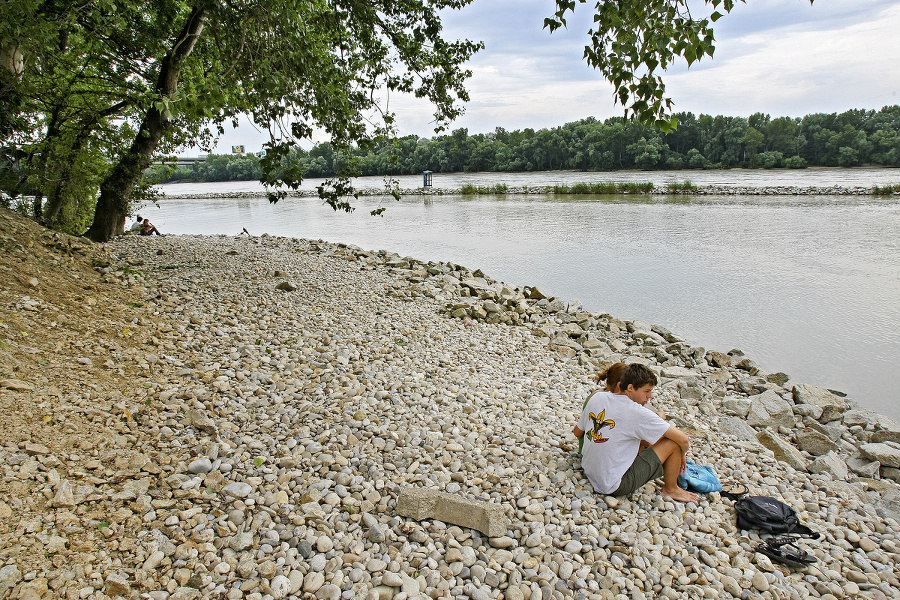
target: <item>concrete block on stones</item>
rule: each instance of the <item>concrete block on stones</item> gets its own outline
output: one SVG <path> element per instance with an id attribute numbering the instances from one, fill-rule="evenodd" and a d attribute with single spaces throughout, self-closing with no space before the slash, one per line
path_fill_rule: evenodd
<path id="1" fill-rule="evenodd" d="M 464 527 L 468 527 L 479 531 L 490 537 L 499 537 L 505 535 L 509 525 L 509 520 L 501 506 L 487 502 L 474 500 L 428 488 L 407 487 L 401 490 L 397 504 L 397 514 L 417 520 L 434 519 Z"/>

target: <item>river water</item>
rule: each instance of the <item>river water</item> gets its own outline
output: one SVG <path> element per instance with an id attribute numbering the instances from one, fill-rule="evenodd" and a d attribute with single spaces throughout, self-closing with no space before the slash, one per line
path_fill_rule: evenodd
<path id="1" fill-rule="evenodd" d="M 244 227 L 251 233 L 345 242 L 372 250 L 385 249 L 424 260 L 449 261 L 482 270 L 493 278 L 516 285 L 538 285 L 560 298 L 581 300 L 586 310 L 662 325 L 696 345 L 724 352 L 738 348 L 769 372 L 786 371 L 793 380 L 843 391 L 857 404 L 900 420 L 900 199 L 865 196 L 480 196 L 474 197 L 407 195 L 401 200 L 361 197 L 353 214 L 336 213 L 314 198 L 291 198 L 272 206 L 263 198 L 220 199 L 166 198 L 140 211 L 165 233 L 238 234 Z M 435 175 L 435 186 L 451 189 L 465 183 L 486 186 L 501 182 L 511 186 L 598 181 L 654 181 L 657 185 L 688 179 L 699 185 L 772 186 L 865 186 L 900 183 L 900 171 L 887 169 L 813 169 L 798 171 L 744 171 L 482 174 Z M 254 191 L 259 184 L 221 183 L 160 186 L 168 195 Z M 360 178 L 360 187 L 380 187 L 381 178 Z M 389 208 L 382 217 L 369 216 L 370 209 L 383 205 Z M 401 187 L 413 188 L 422 180 L 402 177 Z"/>

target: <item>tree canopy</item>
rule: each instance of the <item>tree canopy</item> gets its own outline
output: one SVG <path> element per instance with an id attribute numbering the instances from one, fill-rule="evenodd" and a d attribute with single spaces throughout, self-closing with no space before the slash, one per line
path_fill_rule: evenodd
<path id="1" fill-rule="evenodd" d="M 551 128 L 508 131 L 499 127 L 491 132 L 470 134 L 465 128 L 429 138 L 413 135 L 381 140 L 366 148 L 354 147 L 349 156 L 326 141 L 309 150 L 293 149 L 290 164 L 299 164 L 306 178 L 332 177 L 350 159 L 361 175 L 392 176 L 418 174 L 426 170 L 437 172 L 515 172 L 565 169 L 590 171 L 731 168 L 803 168 L 809 166 L 850 167 L 868 165 L 900 167 L 900 106 L 893 105 L 877 110 L 854 110 L 832 114 L 815 113 L 800 117 L 771 117 L 760 112 L 747 117 L 700 115 L 684 112 L 674 114 L 679 127 L 664 134 L 659 128 L 616 117 L 601 121 L 589 118 Z M 260 178 L 259 159 L 253 155 L 209 155 L 205 160 L 170 172 L 164 182 L 246 181 Z"/>
<path id="2" fill-rule="evenodd" d="M 102 242 L 120 230 L 132 201 L 148 193 L 150 182 L 142 176 L 152 161 L 187 147 L 208 146 L 228 122 L 244 114 L 270 134 L 260 180 L 273 189 L 296 188 L 303 174 L 303 163 L 290 160 L 299 144 L 317 128 L 327 133 L 336 152 L 350 158 L 391 133 L 394 117 L 378 103 L 382 90 L 412 94 L 432 102 L 437 132 L 460 114 L 466 101 L 467 60 L 482 46 L 478 42 L 445 40 L 442 34 L 441 11 L 464 8 L 472 0 L 87 0 L 77 3 L 60 0 L 5 0 L 0 37 L 0 182 L 8 193 L 31 193 L 46 199 L 40 214 L 49 225 L 77 232 L 90 222 L 87 236 Z M 668 115 L 671 104 L 659 74 L 680 57 L 690 63 L 714 52 L 711 22 L 732 8 L 734 0 L 703 0 L 713 12 L 695 20 L 684 0 L 601 0 L 594 5 L 595 16 L 584 58 L 614 84 L 616 99 L 639 120 L 666 129 L 675 123 Z M 320 194 L 333 208 L 349 210 L 354 160 L 347 160 Z M 566 17 L 583 1 L 556 0 L 556 11 L 544 24 L 550 31 L 566 25 Z M 463 136 L 448 148 L 448 160 L 459 162 L 466 151 Z M 552 157 L 556 150 L 551 145 L 534 150 Z M 269 198 L 275 202 L 284 192 L 274 191 Z"/>
<path id="3" fill-rule="evenodd" d="M 276 162 L 316 128 L 324 130 L 338 147 L 363 143 L 391 127 L 392 115 L 379 111 L 378 92 L 384 89 L 426 97 L 433 105 L 439 126 L 456 118 L 468 97 L 463 83 L 470 74 L 463 66 L 481 44 L 468 41 L 443 40 L 440 10 L 461 8 L 471 0 L 179 0 L 62 2 L 53 0 L 13 0 L 7 3 L 0 36 L 1 55 L 17 57 L 22 66 L 4 70 L 0 106 L 14 116 L 4 123 L 3 141 L 12 162 L 22 165 L 22 177 L 48 198 L 46 218 L 53 224 L 63 207 L 97 202 L 89 237 L 105 241 L 120 227 L 143 173 L 155 157 L 186 146 L 208 144 L 228 121 L 246 113 L 258 127 L 270 131 L 266 161 Z M 281 169 L 263 174 L 265 184 L 299 185 L 299 170 Z M 337 208 L 347 205 L 340 182 L 328 197 Z M 73 172 L 90 161 L 87 173 Z"/>

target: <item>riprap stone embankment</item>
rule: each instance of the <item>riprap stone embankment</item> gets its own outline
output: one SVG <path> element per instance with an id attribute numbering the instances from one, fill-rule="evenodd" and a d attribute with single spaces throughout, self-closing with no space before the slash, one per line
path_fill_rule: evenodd
<path id="1" fill-rule="evenodd" d="M 618 193 L 629 195 L 745 195 L 830 196 L 853 195 L 874 195 L 873 188 L 860 186 L 743 186 L 707 185 L 684 189 L 680 188 L 670 189 L 664 186 L 658 186 L 649 191 L 623 191 Z M 229 192 L 214 192 L 171 194 L 164 194 L 169 198 L 213 199 L 218 198 L 257 198 L 265 196 L 263 192 L 253 191 L 231 191 Z M 502 192 L 484 192 L 489 195 L 545 195 L 554 193 L 554 186 L 511 186 Z M 447 196 L 464 195 L 468 193 L 458 189 L 428 187 L 404 189 L 400 190 L 402 196 L 426 195 L 431 196 Z M 360 196 L 388 196 L 387 192 L 382 188 L 365 188 L 357 190 Z M 287 192 L 289 197 L 317 197 L 317 190 L 292 190 Z"/>

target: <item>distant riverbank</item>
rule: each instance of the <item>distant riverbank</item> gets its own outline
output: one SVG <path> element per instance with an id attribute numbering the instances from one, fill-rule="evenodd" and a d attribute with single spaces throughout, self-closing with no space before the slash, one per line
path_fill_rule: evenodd
<path id="1" fill-rule="evenodd" d="M 775 186 L 759 187 L 737 186 L 693 186 L 689 181 L 684 184 L 661 188 L 654 187 L 650 184 L 640 189 L 631 189 L 613 185 L 611 190 L 597 193 L 602 194 L 681 195 L 797 195 L 804 196 L 827 195 L 887 195 L 878 188 L 857 186 L 851 187 L 833 186 L 823 187 Z M 401 195 L 423 195 L 427 196 L 460 195 L 558 195 L 575 194 L 582 195 L 586 192 L 559 191 L 552 186 L 531 186 L 509 187 L 502 186 L 471 189 L 462 188 L 454 189 L 427 187 L 400 190 Z M 210 199 L 215 198 L 248 198 L 259 197 L 262 192 L 256 191 L 222 191 L 218 192 L 169 194 L 164 192 L 165 197 Z M 386 189 L 363 188 L 358 190 L 360 196 L 388 196 Z M 318 197 L 318 190 L 293 190 L 288 192 L 288 197 Z M 893 188 L 889 195 L 900 195 L 900 185 L 894 192 Z"/>
<path id="2" fill-rule="evenodd" d="M 670 186 L 683 187 L 685 182 L 710 194 L 718 193 L 733 194 L 741 190 L 753 195 L 759 188 L 791 190 L 821 190 L 827 194 L 834 193 L 825 191 L 839 189 L 869 191 L 875 186 L 882 187 L 900 185 L 900 169 L 879 167 L 844 168 L 774 169 L 770 170 L 724 169 L 655 171 L 628 170 L 603 172 L 573 171 L 493 172 L 433 173 L 433 193 L 448 194 L 468 187 L 485 188 L 504 186 L 508 189 L 529 189 L 531 194 L 539 194 L 537 190 L 562 186 L 573 187 L 580 184 L 652 184 L 657 193 L 666 194 Z M 167 197 L 261 197 L 267 190 L 257 181 L 241 182 L 161 184 L 155 188 Z M 387 189 L 387 181 L 383 176 L 356 177 L 351 181 L 358 190 L 369 190 L 365 194 L 385 194 Z M 423 184 L 423 175 L 404 175 L 388 178 L 407 194 L 418 193 Z M 320 178 L 304 179 L 296 192 L 297 196 L 315 196 L 317 188 L 327 180 Z"/>

